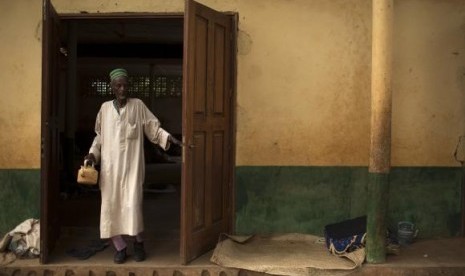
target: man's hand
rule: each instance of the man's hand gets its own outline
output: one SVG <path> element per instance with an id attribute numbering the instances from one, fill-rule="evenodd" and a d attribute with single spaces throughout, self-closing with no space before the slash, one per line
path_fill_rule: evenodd
<path id="1" fill-rule="evenodd" d="M 93 153 L 90 153 L 84 157 L 85 162 L 87 160 L 89 165 L 91 165 L 91 166 L 95 164 L 96 164 L 96 159 Z"/>
<path id="2" fill-rule="evenodd" d="M 182 145 L 182 143 L 171 135 L 168 136 L 168 141 L 171 143 L 181 147 Z"/>

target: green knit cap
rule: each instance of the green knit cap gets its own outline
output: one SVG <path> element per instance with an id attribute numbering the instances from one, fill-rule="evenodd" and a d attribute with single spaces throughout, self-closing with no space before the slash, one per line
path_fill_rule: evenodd
<path id="1" fill-rule="evenodd" d="M 112 81 L 117 78 L 122 77 L 128 77 L 128 74 L 126 70 L 122 68 L 118 68 L 113 70 L 109 73 L 109 74 L 111 81 Z"/>

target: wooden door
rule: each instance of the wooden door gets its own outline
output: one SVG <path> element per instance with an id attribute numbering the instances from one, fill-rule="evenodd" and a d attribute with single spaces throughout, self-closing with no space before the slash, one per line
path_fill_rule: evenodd
<path id="1" fill-rule="evenodd" d="M 220 233 L 232 231 L 232 223 L 232 155 L 232 101 L 232 56 L 233 44 L 232 21 L 231 17 L 190 0 L 186 0 L 184 32 L 183 81 L 183 138 L 185 146 L 183 153 L 181 235 L 181 260 L 185 264 L 211 249 L 216 245 Z"/>
<path id="2" fill-rule="evenodd" d="M 41 210 L 40 214 L 41 226 L 41 255 L 40 259 L 41 263 L 49 263 L 50 252 L 53 248 L 59 233 L 58 211 L 59 181 L 59 152 L 58 109 L 59 98 L 58 89 L 58 67 L 60 51 L 59 36 L 59 18 L 55 10 L 49 0 L 43 0 L 43 22 L 42 83 L 41 140 Z"/>

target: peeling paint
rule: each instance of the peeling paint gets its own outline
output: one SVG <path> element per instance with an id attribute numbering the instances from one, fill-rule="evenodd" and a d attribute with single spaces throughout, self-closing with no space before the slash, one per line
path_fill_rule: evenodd
<path id="1" fill-rule="evenodd" d="M 238 54 L 241 55 L 245 55 L 249 54 L 252 48 L 253 41 L 252 40 L 251 36 L 247 33 L 245 31 L 239 30 L 238 35 L 238 43 L 237 41 L 238 47 Z"/>
<path id="2" fill-rule="evenodd" d="M 40 42 L 42 38 L 42 20 L 39 20 L 36 27 L 35 32 L 35 38 Z"/>

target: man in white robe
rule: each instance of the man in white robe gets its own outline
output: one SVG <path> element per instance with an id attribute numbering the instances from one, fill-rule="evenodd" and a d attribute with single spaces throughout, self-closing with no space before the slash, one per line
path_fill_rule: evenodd
<path id="1" fill-rule="evenodd" d="M 117 251 L 114 257 L 115 263 L 124 263 L 127 257 L 126 251 L 127 245 L 122 235 L 135 236 L 134 249 L 134 260 L 139 261 L 145 260 L 145 252 L 141 235 L 143 228 L 142 203 L 143 195 L 143 185 L 145 173 L 144 148 L 144 134 L 152 143 L 160 145 L 164 150 L 168 149 L 171 143 L 181 146 L 181 143 L 160 127 L 160 122 L 145 105 L 141 100 L 128 97 L 128 81 L 126 69 L 116 69 L 110 72 L 111 88 L 115 96 L 115 100 L 104 102 L 101 107 L 96 119 L 95 129 L 96 135 L 88 154 L 85 159 L 95 163 L 100 163 L 101 168 L 99 181 L 102 200 L 101 206 L 100 233 L 101 238 L 111 238 Z"/>

